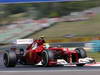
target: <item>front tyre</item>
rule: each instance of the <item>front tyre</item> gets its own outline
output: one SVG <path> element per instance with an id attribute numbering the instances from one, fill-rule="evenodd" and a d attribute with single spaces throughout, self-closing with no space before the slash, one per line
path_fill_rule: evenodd
<path id="1" fill-rule="evenodd" d="M 87 56 L 86 51 L 82 48 L 77 48 L 75 49 L 78 54 L 78 57 L 81 58 L 86 58 Z"/>
<path id="2" fill-rule="evenodd" d="M 49 63 L 51 60 L 54 60 L 54 55 L 52 51 L 50 50 L 44 50 L 42 53 L 42 65 L 46 67 L 46 66 L 50 66 Z M 56 64 L 56 63 L 55 62 L 55 64 Z"/>
<path id="3" fill-rule="evenodd" d="M 82 48 L 77 48 L 75 49 L 78 54 L 78 58 L 86 58 L 87 56 L 86 51 Z M 76 65 L 76 66 L 81 67 L 82 67 L 86 64 L 84 63 L 79 63 L 77 64 Z"/>
<path id="4" fill-rule="evenodd" d="M 76 64 L 76 66 L 81 67 L 82 67 L 86 64 Z"/>
<path id="5" fill-rule="evenodd" d="M 15 67 L 16 65 L 16 59 L 17 61 L 16 53 L 13 51 L 6 51 L 3 56 L 4 65 L 7 67 Z"/>

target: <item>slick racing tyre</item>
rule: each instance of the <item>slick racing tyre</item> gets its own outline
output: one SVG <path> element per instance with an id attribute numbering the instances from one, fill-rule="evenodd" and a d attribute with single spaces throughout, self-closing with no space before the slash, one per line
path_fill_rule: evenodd
<path id="1" fill-rule="evenodd" d="M 82 48 L 77 48 L 75 49 L 78 54 L 78 57 L 81 58 L 86 58 L 87 56 L 86 51 Z"/>
<path id="2" fill-rule="evenodd" d="M 86 64 L 76 64 L 76 66 L 81 67 L 85 65 Z"/>
<path id="3" fill-rule="evenodd" d="M 16 60 L 17 60 L 15 52 L 11 50 L 12 51 L 6 51 L 3 56 L 4 65 L 7 67 L 15 67 L 16 65 Z"/>
<path id="4" fill-rule="evenodd" d="M 44 67 L 49 66 L 49 60 L 54 60 L 54 55 L 52 51 L 50 50 L 44 50 L 42 53 L 42 64 Z"/>

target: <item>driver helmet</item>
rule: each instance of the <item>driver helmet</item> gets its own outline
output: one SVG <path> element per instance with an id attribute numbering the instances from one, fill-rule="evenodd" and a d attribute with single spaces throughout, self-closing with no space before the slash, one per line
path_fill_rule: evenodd
<path id="1" fill-rule="evenodd" d="M 49 43 L 44 43 L 45 48 L 47 49 L 51 46 L 50 45 Z"/>
<path id="2" fill-rule="evenodd" d="M 44 39 L 44 36 L 43 35 L 39 37 L 41 38 L 38 39 Z"/>

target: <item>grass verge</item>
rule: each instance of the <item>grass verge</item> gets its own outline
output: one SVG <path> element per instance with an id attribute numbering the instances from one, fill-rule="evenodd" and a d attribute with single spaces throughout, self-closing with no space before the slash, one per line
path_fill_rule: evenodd
<path id="1" fill-rule="evenodd" d="M 44 36 L 48 38 L 46 39 L 56 39 L 54 40 L 61 38 L 59 39 L 63 39 L 66 37 L 63 37 L 67 34 L 73 34 L 78 36 L 82 36 L 80 37 L 85 36 L 93 36 L 100 35 L 100 14 L 98 14 L 94 17 L 93 17 L 90 19 L 86 21 L 82 21 L 72 22 L 64 22 L 58 23 L 51 27 L 43 30 L 34 34 L 31 36 L 29 37 L 34 37 L 34 38 L 38 37 L 42 35 L 46 35 Z"/>

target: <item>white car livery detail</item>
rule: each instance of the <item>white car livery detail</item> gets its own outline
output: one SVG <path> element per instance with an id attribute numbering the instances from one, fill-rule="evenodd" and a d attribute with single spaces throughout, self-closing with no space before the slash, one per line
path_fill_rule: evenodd
<path id="1" fill-rule="evenodd" d="M 14 42 L 17 44 L 29 44 L 33 43 L 33 39 L 18 39 Z"/>
<path id="2" fill-rule="evenodd" d="M 79 59 L 79 63 L 85 63 L 86 64 L 91 63 L 95 63 L 95 60 L 93 58 L 85 57 L 87 58 L 83 58 Z"/>

